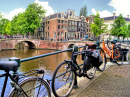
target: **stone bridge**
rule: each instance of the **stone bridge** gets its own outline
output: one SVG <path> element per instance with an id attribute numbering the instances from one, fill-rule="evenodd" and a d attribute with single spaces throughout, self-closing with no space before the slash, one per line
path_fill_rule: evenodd
<path id="1" fill-rule="evenodd" d="M 0 52 L 1 50 L 12 49 L 17 49 L 17 45 L 22 42 L 24 42 L 28 44 L 29 48 L 40 49 L 51 49 L 64 50 L 68 48 L 72 48 L 73 46 L 74 45 L 81 46 L 85 45 L 86 42 L 84 41 L 70 41 L 62 42 L 48 41 L 41 40 L 27 39 L 17 39 L 13 40 L 10 39 L 6 40 L 1 40 L 0 43 Z M 92 42 L 91 40 L 90 42 Z M 94 41 L 93 42 L 94 44 Z"/>

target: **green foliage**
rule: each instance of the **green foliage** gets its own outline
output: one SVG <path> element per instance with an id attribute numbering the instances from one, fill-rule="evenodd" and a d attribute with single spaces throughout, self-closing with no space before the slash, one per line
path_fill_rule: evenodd
<path id="1" fill-rule="evenodd" d="M 25 12 L 25 19 L 26 23 L 27 31 L 28 32 L 34 33 L 35 29 L 36 31 L 38 27 L 40 27 L 42 17 L 43 17 L 46 12 L 42 7 L 43 6 L 41 6 L 36 3 L 32 3 L 34 4 L 29 4 Z"/>
<path id="2" fill-rule="evenodd" d="M 0 14 L 0 20 L 2 17 L 1 12 Z"/>
<path id="3" fill-rule="evenodd" d="M 80 16 L 88 17 L 87 16 L 87 5 L 83 6 L 80 10 Z"/>
<path id="4" fill-rule="evenodd" d="M 35 29 L 36 31 L 38 27 L 40 27 L 42 17 L 43 17 L 46 11 L 42 8 L 43 7 L 39 5 L 36 3 L 32 3 L 34 4 L 29 4 L 26 9 L 25 12 L 21 13 L 17 14 L 19 15 L 14 16 L 11 22 L 11 32 L 14 34 L 23 34 L 23 35 L 29 32 L 34 33 Z"/>
<path id="5" fill-rule="evenodd" d="M 110 30 L 112 35 L 117 36 L 119 37 L 117 38 L 122 37 L 124 38 L 129 36 L 129 32 L 127 27 L 126 22 L 121 13 L 117 18 L 118 19 L 115 19 L 114 23 L 112 25 L 112 29 Z"/>
<path id="6" fill-rule="evenodd" d="M 93 22 L 95 23 L 91 24 L 91 29 L 95 37 L 99 36 L 101 33 L 106 33 L 107 31 L 106 27 L 107 29 L 107 25 L 104 24 L 104 19 L 100 19 L 99 12 L 97 10 L 96 15 L 93 15 L 94 19 L 93 17 Z"/>
<path id="7" fill-rule="evenodd" d="M 5 29 L 9 21 L 8 19 L 2 18 L 0 21 L 0 34 L 6 34 L 6 33 Z"/>

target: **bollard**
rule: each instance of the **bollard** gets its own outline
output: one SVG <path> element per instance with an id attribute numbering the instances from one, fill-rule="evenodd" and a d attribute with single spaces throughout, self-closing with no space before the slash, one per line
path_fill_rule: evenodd
<path id="1" fill-rule="evenodd" d="M 17 62 L 19 67 L 20 67 L 20 59 L 16 57 L 11 57 L 13 58 L 9 58 L 9 61 L 16 61 Z M 12 73 L 13 77 L 16 77 L 17 73 L 18 75 L 17 71 Z"/>

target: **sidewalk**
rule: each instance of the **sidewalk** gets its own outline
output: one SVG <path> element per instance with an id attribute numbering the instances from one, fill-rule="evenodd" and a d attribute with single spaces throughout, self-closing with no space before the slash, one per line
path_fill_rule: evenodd
<path id="1" fill-rule="evenodd" d="M 130 97 L 130 65 L 128 65 L 125 61 L 125 65 L 124 63 L 123 65 L 119 66 L 115 64 L 113 65 L 114 64 L 110 64 L 108 65 L 107 63 L 107 67 L 105 71 L 104 72 L 100 72 L 98 70 L 94 79 L 90 80 L 86 78 L 79 78 L 78 81 L 78 88 L 72 90 L 72 91 L 69 97 Z"/>

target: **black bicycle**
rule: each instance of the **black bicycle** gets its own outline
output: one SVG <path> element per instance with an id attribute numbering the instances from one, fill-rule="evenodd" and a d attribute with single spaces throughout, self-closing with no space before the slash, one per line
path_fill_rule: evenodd
<path id="1" fill-rule="evenodd" d="M 8 76 L 11 80 L 10 85 L 11 83 L 12 88 L 9 94 L 8 93 L 8 97 L 51 97 L 51 91 L 48 81 L 43 78 L 44 76 L 44 72 L 45 74 L 44 70 L 39 70 L 35 69 L 22 74 L 19 74 L 15 75 L 15 76 L 10 74 L 10 71 L 16 72 L 18 70 L 18 66 L 19 67 L 17 62 L 15 61 L 11 61 L 7 62 L 0 62 L 0 70 L 4 70 L 5 72 L 5 73 L 0 75 L 0 77 L 5 77 L 3 88 L 1 93 L 1 97 L 4 97 L 5 92 L 8 79 Z"/>
<path id="2" fill-rule="evenodd" d="M 96 56 L 98 55 L 92 55 L 96 53 L 96 52 L 89 49 L 90 50 L 85 50 L 77 52 L 73 51 L 75 50 L 72 51 L 71 60 L 65 60 L 60 64 L 59 65 L 56 69 L 53 75 L 52 80 L 52 90 L 55 96 L 58 97 L 65 97 L 69 95 L 72 90 L 72 89 L 74 85 L 76 76 L 83 77 L 81 76 L 91 79 L 93 78 L 96 72 L 96 66 L 94 62 L 94 57 L 92 56 Z M 79 65 L 77 64 L 76 59 L 77 55 L 82 55 L 82 58 L 84 61 L 82 68 L 81 66 L 83 64 Z"/>

